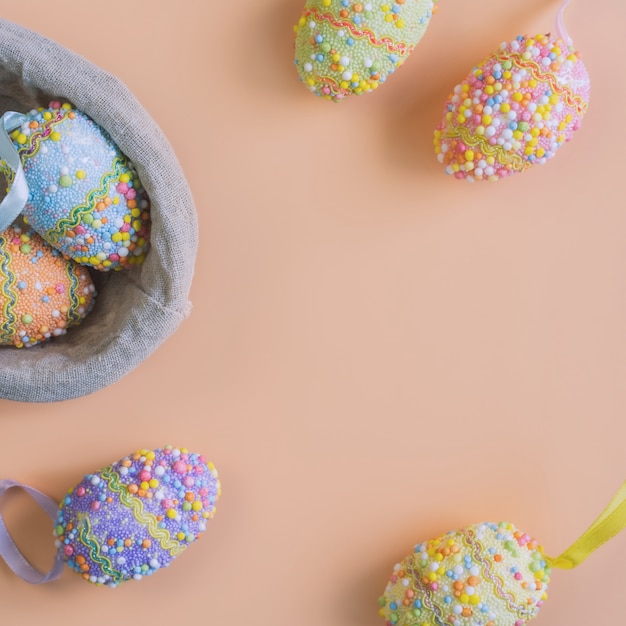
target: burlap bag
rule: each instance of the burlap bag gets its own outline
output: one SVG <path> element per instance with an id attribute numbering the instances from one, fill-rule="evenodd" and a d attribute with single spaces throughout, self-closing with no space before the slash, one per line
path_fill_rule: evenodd
<path id="1" fill-rule="evenodd" d="M 124 84 L 118 79 L 61 46 L 16 24 L 0 19 L 0 115 L 8 110 L 25 112 L 38 106 L 46 106 L 51 99 L 67 99 L 101 125 L 135 165 L 141 180 L 151 199 L 152 221 L 151 248 L 142 267 L 123 272 L 100 273 L 95 278 L 99 294 L 95 308 L 81 326 L 69 330 L 67 335 L 31 348 L 0 347 L 0 398 L 31 402 L 52 402 L 84 396 L 115 382 L 138 365 L 176 330 L 189 311 L 188 297 L 197 247 L 197 220 L 192 195 L 178 162 L 162 132 Z"/>

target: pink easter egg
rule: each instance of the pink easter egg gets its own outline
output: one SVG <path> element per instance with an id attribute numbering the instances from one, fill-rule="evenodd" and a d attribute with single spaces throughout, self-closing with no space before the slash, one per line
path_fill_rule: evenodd
<path id="1" fill-rule="evenodd" d="M 579 128 L 588 106 L 590 91 L 589 76 L 578 52 L 561 40 L 550 35 L 538 35 L 534 37 L 520 36 L 509 43 L 504 43 L 469 73 L 465 80 L 456 86 L 446 102 L 443 119 L 435 130 L 434 143 L 438 159 L 445 167 L 446 174 L 465 180 L 497 180 L 545 163 L 568 141 Z"/>

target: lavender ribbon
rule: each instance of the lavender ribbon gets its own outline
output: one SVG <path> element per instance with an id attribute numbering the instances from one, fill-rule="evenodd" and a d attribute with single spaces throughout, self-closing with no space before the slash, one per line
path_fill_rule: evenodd
<path id="1" fill-rule="evenodd" d="M 25 581 L 32 584 L 39 584 L 49 582 L 59 577 L 63 570 L 63 560 L 60 550 L 56 556 L 52 568 L 46 573 L 42 573 L 27 560 L 17 547 L 7 529 L 1 514 L 0 515 L 0 556 L 7 564 L 13 572 Z M 56 523 L 58 507 L 58 503 L 48 496 L 33 488 L 11 480 L 0 480 L 0 497 L 11 488 L 20 488 L 30 495 L 51 519 Z"/>
<path id="2" fill-rule="evenodd" d="M 562 5 L 557 15 L 555 27 L 556 33 L 559 38 L 565 42 L 568 46 L 572 46 L 573 42 L 566 29 L 563 16 L 566 8 L 570 1 L 571 0 L 565 0 Z"/>
<path id="3" fill-rule="evenodd" d="M 27 119 L 24 115 L 14 112 L 7 112 L 0 119 L 0 157 L 15 174 L 10 190 L 0 204 L 0 232 L 5 230 L 18 217 L 28 200 L 29 192 L 20 157 L 7 133 L 19 127 Z"/>

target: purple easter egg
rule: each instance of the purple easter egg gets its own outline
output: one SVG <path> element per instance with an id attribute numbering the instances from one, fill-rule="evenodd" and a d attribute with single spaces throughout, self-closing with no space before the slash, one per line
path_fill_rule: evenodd
<path id="1" fill-rule="evenodd" d="M 181 448 L 166 447 L 161 449 L 138 451 L 100 470 L 85 476 L 82 481 L 67 493 L 59 507 L 55 532 L 58 547 L 68 566 L 89 582 L 113 587 L 128 580 L 138 580 L 166 567 L 206 530 L 207 521 L 213 517 L 221 489 L 216 468 L 202 456 Z"/>

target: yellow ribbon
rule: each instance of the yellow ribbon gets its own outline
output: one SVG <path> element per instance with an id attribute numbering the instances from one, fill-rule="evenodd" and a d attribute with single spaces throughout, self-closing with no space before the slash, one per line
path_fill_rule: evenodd
<path id="1" fill-rule="evenodd" d="M 581 537 L 558 557 L 553 559 L 548 559 L 550 566 L 565 569 L 572 569 L 580 564 L 596 550 L 626 527 L 626 481 L 603 512 Z"/>

